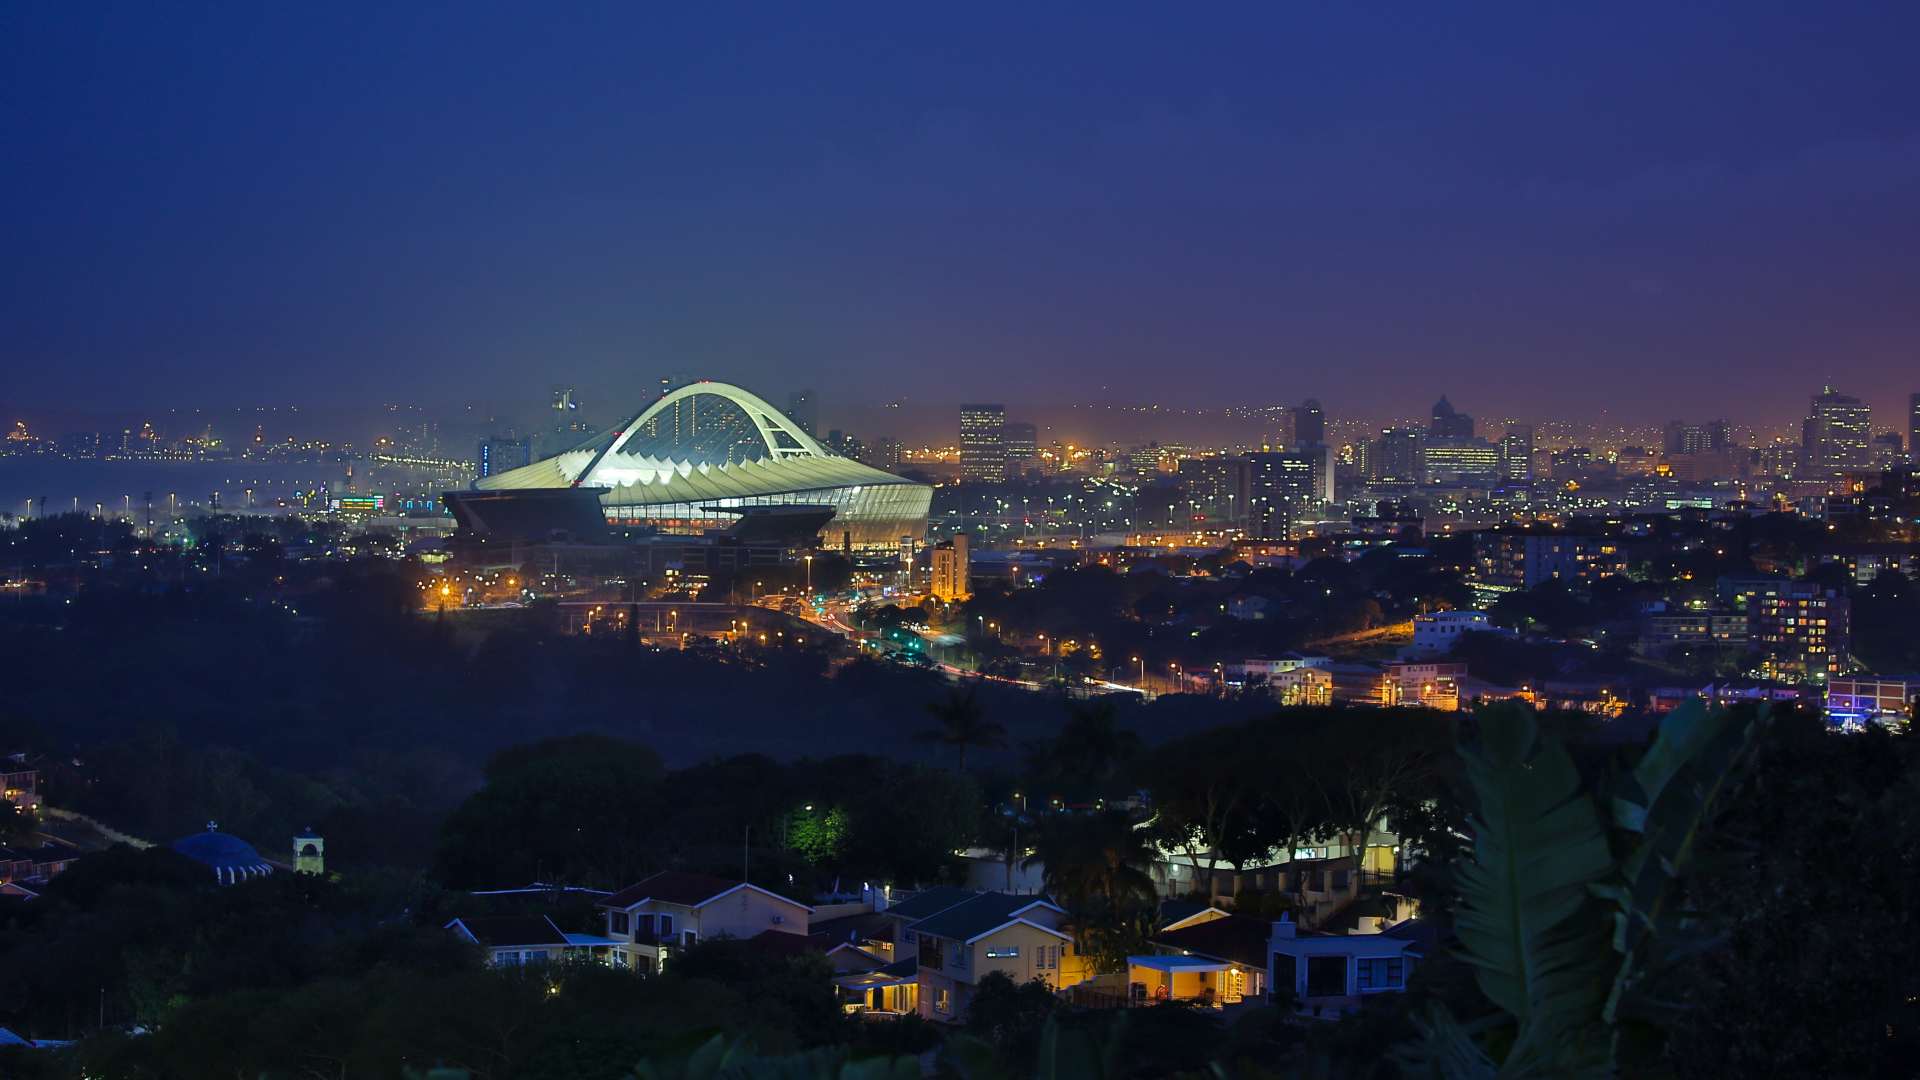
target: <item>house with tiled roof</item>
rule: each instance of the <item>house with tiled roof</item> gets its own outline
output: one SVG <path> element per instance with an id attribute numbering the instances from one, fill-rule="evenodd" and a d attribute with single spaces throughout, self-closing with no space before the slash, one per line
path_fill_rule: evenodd
<path id="1" fill-rule="evenodd" d="M 602 899 L 598 905 L 606 916 L 606 936 L 613 942 L 610 960 L 614 966 L 650 973 L 658 971 L 674 950 L 715 938 L 751 939 L 767 933 L 807 936 L 812 907 L 750 883 L 685 872 L 658 873 Z"/>
<path id="2" fill-rule="evenodd" d="M 1018 983 L 1040 980 L 1056 991 L 1078 980 L 1081 964 L 1072 954 L 1073 936 L 1062 928 L 1067 913 L 1045 897 L 984 891 L 948 905 L 906 927 L 915 947 L 918 1012 L 925 1018 L 953 1022 L 963 1019 L 979 979 L 992 972 L 1003 972 Z"/>

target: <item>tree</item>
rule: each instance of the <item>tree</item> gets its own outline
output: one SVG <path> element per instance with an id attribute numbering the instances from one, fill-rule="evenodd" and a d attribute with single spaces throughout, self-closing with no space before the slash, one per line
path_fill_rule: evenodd
<path id="1" fill-rule="evenodd" d="M 1474 799 L 1471 854 L 1455 870 L 1461 899 L 1454 922 L 1461 955 L 1470 965 L 1492 1014 L 1463 1025 L 1450 1004 L 1437 1001 L 1415 1022 L 1423 1037 L 1401 1053 L 1408 1067 L 1423 1074 L 1448 1077 L 1608 1076 L 1639 1065 L 1646 1039 L 1673 1024 L 1673 1002 L 1656 988 L 1671 984 L 1678 964 L 1715 944 L 1705 913 L 1686 904 L 1684 884 L 1720 800 L 1742 772 L 1763 720 L 1753 713 L 1712 710 L 1696 699 L 1669 713 L 1635 767 L 1597 791 L 1586 785 L 1562 741 L 1540 730 L 1531 708 L 1511 702 L 1477 713 L 1478 739 L 1458 746 Z"/>
<path id="2" fill-rule="evenodd" d="M 977 687 L 950 690 L 945 697 L 926 706 L 926 710 L 934 719 L 936 726 L 920 733 L 917 737 L 922 741 L 937 743 L 954 748 L 956 752 L 956 768 L 964 773 L 968 748 L 987 750 L 999 748 L 1005 744 L 1006 729 L 1003 724 L 987 719 L 977 697 Z"/>
<path id="3" fill-rule="evenodd" d="M 1024 867 L 1042 866 L 1047 888 L 1073 917 L 1076 950 L 1093 957 L 1104 970 L 1119 970 L 1129 952 L 1137 948 L 1150 930 L 1158 899 L 1150 869 L 1152 857 L 1145 841 L 1145 832 L 1127 815 L 1116 810 L 1090 814 L 1060 814 L 1046 820 L 1036 841 L 1035 854 L 1023 862 Z"/>
<path id="4" fill-rule="evenodd" d="M 462 886 L 524 884 L 538 879 L 599 883 L 611 888 L 635 879 L 650 865 L 647 845 L 659 820 L 656 783 L 662 772 L 658 756 L 643 746 L 604 736 L 582 735 L 547 740 L 501 752 L 488 765 L 486 785 L 458 808 L 444 825 L 436 866 L 443 881 Z"/>
<path id="5" fill-rule="evenodd" d="M 1155 838 L 1185 852 L 1196 870 L 1204 866 L 1210 901 L 1218 898 L 1217 872 L 1222 859 L 1238 862 L 1254 854 L 1257 844 L 1249 830 L 1251 809 L 1260 787 L 1254 762 L 1245 754 L 1246 727 L 1238 726 L 1205 730 L 1163 746 L 1153 757 L 1150 787 L 1155 808 L 1152 829 Z"/>

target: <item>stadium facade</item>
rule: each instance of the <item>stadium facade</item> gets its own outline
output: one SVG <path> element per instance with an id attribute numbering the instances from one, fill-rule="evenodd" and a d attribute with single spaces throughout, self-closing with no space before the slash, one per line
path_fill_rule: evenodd
<path id="1" fill-rule="evenodd" d="M 859 552 L 895 550 L 903 537 L 924 536 L 932 489 L 832 452 L 765 400 L 735 385 L 698 381 L 666 393 L 625 424 L 549 458 L 477 480 L 473 487 L 483 492 L 600 488 L 600 504 L 610 525 L 651 527 L 668 534 L 699 534 L 731 526 L 748 508 L 794 506 L 831 508 L 834 514 L 819 531 L 822 546 Z"/>

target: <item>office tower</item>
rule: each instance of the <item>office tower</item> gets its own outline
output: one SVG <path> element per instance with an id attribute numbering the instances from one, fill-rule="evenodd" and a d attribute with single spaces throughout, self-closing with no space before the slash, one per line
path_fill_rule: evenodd
<path id="1" fill-rule="evenodd" d="M 1006 457 L 1004 439 L 1005 407 L 997 404 L 962 404 L 960 411 L 959 442 L 962 478 L 970 481 L 999 482 L 1006 478 Z"/>
<path id="2" fill-rule="evenodd" d="M 1008 475 L 1018 477 L 1028 469 L 1036 467 L 1038 462 L 1037 429 L 1034 424 L 1021 422 L 1007 422 L 1003 427 L 1003 443 Z"/>
<path id="3" fill-rule="evenodd" d="M 949 602 L 963 601 L 970 597 L 969 538 L 967 533 L 957 533 L 949 540 L 936 543 L 930 554 L 930 591 L 934 598 Z"/>
<path id="4" fill-rule="evenodd" d="M 902 445 L 899 440 L 889 437 L 882 437 L 871 441 L 867 445 L 863 462 L 873 467 L 890 472 L 897 471 L 902 463 L 903 454 Z"/>
<path id="5" fill-rule="evenodd" d="M 1429 433 L 1433 439 L 1472 439 L 1474 435 L 1474 421 L 1470 415 L 1459 413 L 1443 394 L 1432 410 Z"/>
<path id="6" fill-rule="evenodd" d="M 1920 392 L 1910 395 L 1909 404 L 1907 448 L 1914 464 L 1920 465 Z"/>
<path id="7" fill-rule="evenodd" d="M 1245 519 L 1250 509 L 1252 469 L 1248 459 L 1220 457 L 1216 458 L 1192 458 L 1180 462 L 1178 466 L 1180 481 L 1194 510 L 1213 522 L 1237 523 Z"/>
<path id="8" fill-rule="evenodd" d="M 532 459 L 530 440 L 496 436 L 484 439 L 480 442 L 478 452 L 478 476 L 482 478 L 488 477 L 530 464 Z"/>
<path id="9" fill-rule="evenodd" d="M 1665 430 L 1664 449 L 1668 455 L 1690 455 L 1700 453 L 1707 449 L 1708 437 L 1706 429 L 1703 425 L 1689 424 L 1676 420 L 1668 423 Z"/>
<path id="10" fill-rule="evenodd" d="M 1424 473 L 1424 439 L 1422 433 L 1413 429 L 1398 428 L 1384 430 L 1380 437 L 1372 442 L 1367 458 L 1367 477 L 1370 482 L 1389 483 L 1418 483 Z"/>
<path id="11" fill-rule="evenodd" d="M 1802 462 L 1810 469 L 1817 472 L 1867 468 L 1871 465 L 1870 435 L 1871 425 L 1870 409 L 1857 398 L 1838 393 L 1829 386 L 1811 400 L 1809 412 L 1803 424 Z"/>
<path id="12" fill-rule="evenodd" d="M 1426 482 L 1439 484 L 1490 485 L 1504 479 L 1505 461 L 1500 447 L 1481 438 L 1430 438 L 1422 449 L 1422 476 Z"/>
<path id="13" fill-rule="evenodd" d="M 1323 409 L 1316 399 L 1308 399 L 1301 405 L 1293 409 L 1293 431 L 1290 445 L 1297 447 L 1319 446 L 1325 444 L 1325 418 Z"/>
<path id="14" fill-rule="evenodd" d="M 1905 463 L 1905 446 L 1901 435 L 1897 432 L 1887 432 L 1873 437 L 1871 447 L 1873 464 L 1876 469 L 1889 470 Z"/>
<path id="15" fill-rule="evenodd" d="M 1725 420 L 1713 420 L 1705 424 L 1707 451 L 1712 452 L 1727 451 L 1733 449 L 1732 431 L 1730 423 Z"/>
<path id="16" fill-rule="evenodd" d="M 790 394 L 786 415 L 809 436 L 818 436 L 818 411 L 815 391 L 811 389 L 802 389 Z"/>
<path id="17" fill-rule="evenodd" d="M 1533 473 L 1534 431 L 1532 425 L 1511 425 L 1501 440 L 1504 478 L 1510 482 L 1526 483 L 1531 481 Z"/>
<path id="18" fill-rule="evenodd" d="M 1324 510 L 1324 502 L 1319 497 L 1323 469 L 1315 460 L 1326 456 L 1310 452 L 1266 453 L 1247 454 L 1249 469 L 1249 510 L 1246 516 L 1250 534 L 1263 539 L 1291 539 L 1297 523 Z"/>
<path id="19" fill-rule="evenodd" d="M 841 456 L 858 460 L 864 460 L 867 452 L 864 442 L 856 437 L 837 429 L 833 429 L 828 432 L 825 442 L 828 449 Z"/>

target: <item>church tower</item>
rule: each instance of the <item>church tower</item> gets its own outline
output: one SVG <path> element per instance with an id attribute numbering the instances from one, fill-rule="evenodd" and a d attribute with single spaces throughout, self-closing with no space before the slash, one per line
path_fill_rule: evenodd
<path id="1" fill-rule="evenodd" d="M 307 829 L 293 839 L 295 872 L 324 875 L 324 839 L 316 835 L 312 829 Z"/>

